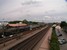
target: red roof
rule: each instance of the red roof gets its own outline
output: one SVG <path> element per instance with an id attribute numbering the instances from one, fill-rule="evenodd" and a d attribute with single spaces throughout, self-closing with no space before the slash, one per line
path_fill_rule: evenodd
<path id="1" fill-rule="evenodd" d="M 15 27 L 20 27 L 27 26 L 27 24 L 8 24 L 8 26 Z"/>

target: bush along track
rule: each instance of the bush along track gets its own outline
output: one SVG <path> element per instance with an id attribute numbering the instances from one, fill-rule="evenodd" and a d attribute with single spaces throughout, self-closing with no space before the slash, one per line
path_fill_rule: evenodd
<path id="1" fill-rule="evenodd" d="M 52 36 L 50 42 L 50 50 L 60 50 L 58 39 L 56 34 L 55 29 L 52 29 Z"/>

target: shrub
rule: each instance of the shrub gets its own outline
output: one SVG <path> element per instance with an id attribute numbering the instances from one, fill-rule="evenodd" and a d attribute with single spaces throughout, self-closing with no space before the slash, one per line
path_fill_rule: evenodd
<path id="1" fill-rule="evenodd" d="M 55 29 L 52 29 L 52 36 L 50 42 L 50 50 L 60 50 L 58 39 L 56 34 Z"/>

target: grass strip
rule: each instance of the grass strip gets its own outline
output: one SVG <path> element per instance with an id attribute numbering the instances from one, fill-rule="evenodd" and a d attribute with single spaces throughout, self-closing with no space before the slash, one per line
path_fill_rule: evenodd
<path id="1" fill-rule="evenodd" d="M 50 50 L 60 50 L 58 39 L 56 34 L 55 29 L 52 29 L 52 34 L 50 42 Z"/>

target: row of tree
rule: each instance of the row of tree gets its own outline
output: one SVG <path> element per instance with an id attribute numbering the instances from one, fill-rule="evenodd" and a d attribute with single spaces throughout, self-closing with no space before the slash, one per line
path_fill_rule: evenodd
<path id="1" fill-rule="evenodd" d="M 61 25 L 60 23 L 61 28 L 67 27 L 67 25 L 66 21 L 61 21 Z"/>
<path id="2" fill-rule="evenodd" d="M 8 22 L 11 24 L 15 24 L 21 22 L 27 24 L 38 24 L 38 22 L 28 21 L 25 19 L 22 21 L 12 21 Z"/>
<path id="3" fill-rule="evenodd" d="M 62 21 L 60 25 L 61 27 L 62 29 L 63 27 L 63 31 L 67 33 L 67 25 L 66 21 Z"/>

